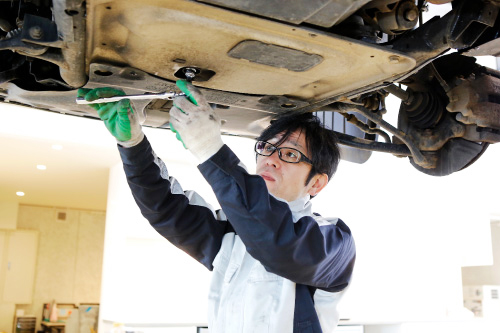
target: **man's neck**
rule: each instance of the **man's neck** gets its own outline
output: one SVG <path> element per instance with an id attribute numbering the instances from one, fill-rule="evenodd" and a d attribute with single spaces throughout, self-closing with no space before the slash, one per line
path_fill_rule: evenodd
<path id="1" fill-rule="evenodd" d="M 287 202 L 290 207 L 291 210 L 294 211 L 300 211 L 304 209 L 308 206 L 310 205 L 310 196 L 308 195 L 303 196 L 305 197 L 301 197 L 293 201 L 289 202 Z"/>
<path id="2" fill-rule="evenodd" d="M 271 194 L 273 197 L 280 201 L 287 203 L 289 206 L 295 221 L 299 219 L 303 216 L 309 215 L 312 213 L 311 206 L 310 197 L 308 194 L 293 201 L 289 202 L 285 200 L 278 197 L 274 196 Z"/>

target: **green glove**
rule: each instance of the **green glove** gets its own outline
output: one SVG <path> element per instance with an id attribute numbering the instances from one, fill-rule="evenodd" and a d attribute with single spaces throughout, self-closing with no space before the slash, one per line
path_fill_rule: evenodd
<path id="1" fill-rule="evenodd" d="M 192 89 L 192 84 L 184 80 L 180 80 L 176 81 L 176 84 L 182 92 L 186 94 L 186 96 L 190 102 L 197 106 L 198 106 L 198 103 L 193 95 L 193 92 L 189 89 Z"/>
<path id="2" fill-rule="evenodd" d="M 177 83 L 176 84 L 182 92 L 186 94 L 186 96 L 190 102 L 197 106 L 198 106 L 198 104 L 196 100 L 193 96 L 191 91 L 189 89 L 190 85 L 192 88 L 192 85 L 188 82 L 184 80 L 179 80 L 175 82 Z M 176 138 L 182 143 L 185 149 L 187 149 L 187 148 L 180 135 L 174 127 L 172 123 L 170 123 L 170 129 L 172 132 L 176 134 Z M 178 109 L 182 112 L 185 112 L 180 109 Z"/>
<path id="3" fill-rule="evenodd" d="M 129 99 L 125 99 L 117 102 L 89 104 L 91 105 L 88 105 L 97 110 L 98 115 L 103 121 L 106 127 L 109 131 L 118 141 L 122 146 L 129 147 L 133 146 L 141 142 L 144 136 L 140 125 L 135 116 Z M 122 96 L 126 94 L 123 91 L 119 89 L 104 87 L 106 88 L 86 89 L 83 88 L 78 90 L 77 96 L 85 98 L 88 101 L 92 101 L 101 98 L 106 98 L 116 96 Z"/>
<path id="4" fill-rule="evenodd" d="M 174 105 L 170 111 L 170 127 L 177 134 L 177 138 L 183 142 L 184 146 L 188 148 L 193 155 L 202 163 L 215 154 L 224 144 L 221 138 L 221 121 L 199 89 L 184 81 L 178 81 L 176 85 L 187 95 L 174 98 Z"/>
<path id="5" fill-rule="evenodd" d="M 178 140 L 182 143 L 184 148 L 187 149 L 187 148 L 180 135 L 175 129 L 173 124 L 171 122 L 170 125 L 170 129 L 174 134 L 175 132 L 176 136 L 177 140 Z"/>

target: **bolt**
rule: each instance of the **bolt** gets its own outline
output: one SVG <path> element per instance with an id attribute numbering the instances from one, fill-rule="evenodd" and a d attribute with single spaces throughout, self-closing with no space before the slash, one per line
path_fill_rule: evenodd
<path id="1" fill-rule="evenodd" d="M 43 35 L 43 30 L 38 26 L 34 26 L 29 29 L 29 34 L 31 38 L 36 39 L 41 39 Z"/>
<path id="2" fill-rule="evenodd" d="M 392 64 L 398 64 L 400 61 L 400 57 L 395 55 L 393 55 L 389 57 L 389 63 Z"/>
<path id="3" fill-rule="evenodd" d="M 194 68 L 193 68 L 187 67 L 189 68 L 185 68 L 184 73 L 185 77 L 188 82 L 191 82 L 195 77 L 198 71 Z"/>
<path id="4" fill-rule="evenodd" d="M 404 14 L 404 18 L 408 21 L 412 22 L 418 18 L 418 10 L 415 8 L 414 8 L 407 10 Z"/>

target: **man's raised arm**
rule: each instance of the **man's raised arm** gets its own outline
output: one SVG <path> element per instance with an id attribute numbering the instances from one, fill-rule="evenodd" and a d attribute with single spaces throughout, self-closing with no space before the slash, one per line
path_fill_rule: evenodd
<path id="1" fill-rule="evenodd" d="M 103 120 L 106 127 L 117 140 L 119 152 L 122 159 L 126 176 L 134 198 L 144 216 L 158 232 L 176 246 L 189 254 L 209 269 L 213 268 L 212 263 L 220 247 L 228 222 L 196 193 L 191 191 L 184 192 L 175 178 L 169 176 L 166 166 L 161 159 L 156 156 L 143 132 L 128 99 L 117 102 L 96 104 L 89 105 L 97 110 L 99 117 Z M 99 98 L 123 95 L 123 91 L 111 88 L 98 88 L 93 90 L 85 89 L 80 89 L 77 97 L 82 97 L 89 101 Z"/>

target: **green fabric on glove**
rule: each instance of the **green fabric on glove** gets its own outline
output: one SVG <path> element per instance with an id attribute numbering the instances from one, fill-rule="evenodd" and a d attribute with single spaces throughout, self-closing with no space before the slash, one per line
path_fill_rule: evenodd
<path id="1" fill-rule="evenodd" d="M 186 96 L 190 102 L 197 106 L 198 106 L 198 104 L 196 100 L 192 95 L 192 93 L 189 89 L 190 83 L 184 80 L 180 80 L 176 81 L 176 84 L 182 92 L 186 94 Z M 175 129 L 171 122 L 170 124 L 170 128 L 172 132 L 176 133 L 176 137 L 183 145 L 186 150 L 187 148 L 180 135 Z M 179 108 L 180 112 L 184 112 L 184 111 Z"/>
<path id="2" fill-rule="evenodd" d="M 185 147 L 202 163 L 215 154 L 224 144 L 221 138 L 221 122 L 220 118 L 215 112 L 199 89 L 184 81 L 178 81 L 177 84 L 180 89 L 187 94 L 184 96 L 179 96 L 174 98 L 173 106 L 170 111 L 170 126 L 173 131 L 178 134 L 177 138 L 182 137 L 182 141 Z"/>
<path id="3" fill-rule="evenodd" d="M 187 149 L 187 148 L 180 135 L 175 129 L 172 123 L 170 123 L 170 129 L 174 134 L 175 132 L 176 136 L 177 140 L 178 140 L 182 143 L 184 148 Z"/>
<path id="4" fill-rule="evenodd" d="M 106 127 L 109 131 L 117 140 L 122 142 L 130 140 L 132 138 L 132 134 L 130 120 L 128 114 L 129 112 L 133 113 L 133 110 L 130 104 L 130 99 L 125 99 L 117 102 L 89 104 L 91 107 L 97 110 L 98 115 L 103 121 Z M 109 88 L 105 87 L 106 88 L 86 89 L 82 88 L 77 91 L 77 96 L 85 98 L 86 101 L 92 101 L 101 98 L 106 98 L 116 96 L 122 96 L 126 94 L 120 89 Z"/>
<path id="5" fill-rule="evenodd" d="M 176 81 L 176 84 L 182 92 L 186 94 L 186 96 L 189 100 L 191 102 L 195 105 L 198 106 L 198 103 L 194 97 L 192 93 L 189 89 L 190 83 L 184 80 L 180 80 Z"/>

